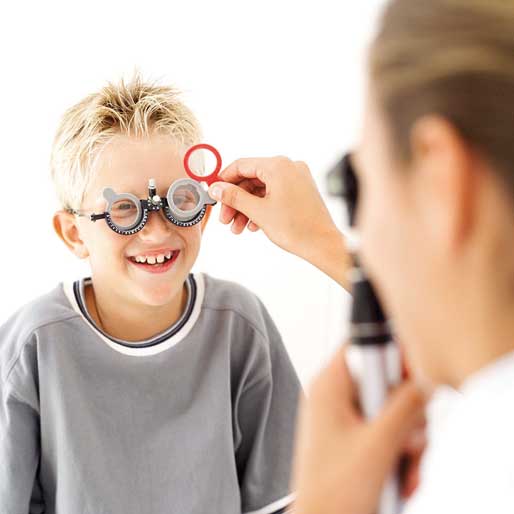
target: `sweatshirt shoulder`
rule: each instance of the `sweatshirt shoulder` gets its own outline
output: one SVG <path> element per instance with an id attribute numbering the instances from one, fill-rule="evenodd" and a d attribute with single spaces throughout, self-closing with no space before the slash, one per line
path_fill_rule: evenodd
<path id="1" fill-rule="evenodd" d="M 0 360 L 4 366 L 18 355 L 25 344 L 31 341 L 39 329 L 50 324 L 59 322 L 79 316 L 73 309 L 64 292 L 62 284 L 59 284 L 52 290 L 38 297 L 21 307 L 4 322 L 0 327 Z"/>
<path id="2" fill-rule="evenodd" d="M 64 292 L 62 284 L 58 284 L 54 289 L 32 300 L 17 310 L 0 328 L 0 332 L 1 338 L 5 337 L 6 332 L 14 331 L 22 336 L 25 334 L 28 335 L 38 328 L 51 323 L 60 321 L 78 315 L 73 309 Z"/>
<path id="3" fill-rule="evenodd" d="M 203 308 L 213 311 L 233 313 L 241 318 L 251 325 L 265 336 L 278 335 L 276 328 L 267 309 L 257 295 L 242 285 L 232 281 L 218 279 L 203 273 L 203 278 L 205 286 L 205 292 Z"/>

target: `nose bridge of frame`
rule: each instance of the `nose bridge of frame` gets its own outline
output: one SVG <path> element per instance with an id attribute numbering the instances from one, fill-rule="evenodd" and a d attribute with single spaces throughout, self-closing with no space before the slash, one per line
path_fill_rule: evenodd
<path id="1" fill-rule="evenodd" d="M 140 231 L 146 234 L 149 232 L 154 232 L 158 228 L 159 232 L 169 232 L 170 228 L 170 223 L 166 216 L 162 207 L 160 207 L 149 211 L 147 216 L 144 225 Z"/>

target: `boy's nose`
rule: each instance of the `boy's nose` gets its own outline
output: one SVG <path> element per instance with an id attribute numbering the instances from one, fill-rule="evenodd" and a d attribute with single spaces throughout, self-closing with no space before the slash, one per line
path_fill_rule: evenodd
<path id="1" fill-rule="evenodd" d="M 150 212 L 146 223 L 142 230 L 139 233 L 140 238 L 146 241 L 155 240 L 161 240 L 168 236 L 172 227 L 172 223 L 165 218 L 162 210 Z"/>

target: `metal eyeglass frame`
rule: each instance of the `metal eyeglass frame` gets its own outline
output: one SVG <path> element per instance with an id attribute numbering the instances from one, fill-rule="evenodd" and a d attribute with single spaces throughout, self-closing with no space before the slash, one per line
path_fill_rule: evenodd
<path id="1" fill-rule="evenodd" d="M 173 182 L 167 192 L 166 198 L 162 198 L 156 194 L 156 184 L 153 178 L 148 181 L 148 199 L 140 199 L 130 193 L 117 193 L 111 188 L 105 188 L 102 193 L 107 203 L 106 210 L 100 214 L 88 214 L 84 211 L 72 209 L 67 209 L 68 212 L 80 217 L 86 217 L 94 222 L 104 218 L 109 227 L 115 232 L 122 235 L 132 235 L 142 230 L 146 223 L 150 212 L 162 210 L 169 221 L 180 227 L 190 227 L 197 224 L 204 218 L 208 205 L 215 205 L 217 202 L 209 196 L 207 191 L 202 187 L 201 183 L 205 183 L 209 186 L 215 182 L 221 180 L 218 175 L 221 169 L 222 163 L 220 154 L 216 148 L 207 144 L 196 144 L 186 152 L 184 159 L 184 167 L 187 173 L 191 178 L 180 179 Z M 137 214 L 136 221 L 127 227 L 122 227 L 114 222 L 111 215 L 112 206 L 117 202 L 124 199 L 130 201 L 137 207 Z M 196 150 L 206 150 L 211 152 L 216 160 L 215 170 L 207 176 L 201 176 L 194 173 L 189 166 L 189 159 Z M 198 198 L 196 206 L 192 209 L 184 211 L 173 201 L 174 195 L 179 188 L 188 186 L 193 188 Z"/>
<path id="2" fill-rule="evenodd" d="M 148 199 L 140 199 L 130 193 L 117 193 L 111 188 L 105 188 L 102 193 L 107 203 L 105 211 L 99 214 L 92 213 L 88 214 L 83 211 L 71 209 L 67 211 L 77 216 L 86 217 L 94 222 L 104 218 L 109 227 L 115 232 L 122 235 L 131 235 L 141 231 L 147 222 L 150 212 L 162 210 L 167 220 L 179 227 L 190 227 L 195 225 L 203 219 L 208 205 L 215 205 L 216 201 L 211 198 L 206 190 L 195 180 L 186 178 L 174 181 L 168 191 L 165 199 L 156 194 L 156 186 L 154 178 L 148 181 Z M 120 226 L 114 222 L 111 213 L 113 205 L 121 200 L 129 200 L 137 209 L 137 214 L 133 223 L 126 227 Z M 188 186 L 193 189 L 198 197 L 195 208 L 185 211 L 179 208 L 173 200 L 175 194 L 177 190 Z"/>

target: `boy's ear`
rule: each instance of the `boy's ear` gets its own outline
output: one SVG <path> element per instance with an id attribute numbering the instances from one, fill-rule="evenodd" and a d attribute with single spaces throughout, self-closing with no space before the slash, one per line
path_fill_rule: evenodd
<path id="1" fill-rule="evenodd" d="M 202 233 L 203 233 L 211 215 L 213 206 L 209 205 L 208 205 L 206 209 L 206 211 L 204 217 L 201 222 L 201 229 Z"/>
<path id="2" fill-rule="evenodd" d="M 58 210 L 53 217 L 53 226 L 55 231 L 59 237 L 72 252 L 78 257 L 82 259 L 86 258 L 90 255 L 86 246 L 80 237 L 80 234 L 77 225 L 77 221 L 74 215 L 63 210 Z"/>

